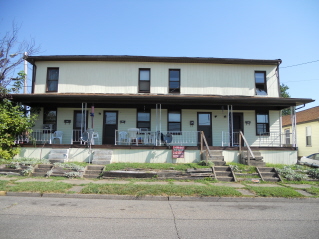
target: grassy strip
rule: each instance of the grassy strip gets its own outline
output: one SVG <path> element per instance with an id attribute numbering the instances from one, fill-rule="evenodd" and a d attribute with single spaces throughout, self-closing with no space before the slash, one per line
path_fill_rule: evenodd
<path id="1" fill-rule="evenodd" d="M 7 187 L 7 185 L 9 182 L 8 181 L 0 180 L 0 191 L 6 191 Z"/>
<path id="2" fill-rule="evenodd" d="M 283 197 L 287 198 L 300 197 L 304 197 L 303 195 L 290 188 L 278 187 L 264 187 L 250 186 L 245 187 L 249 190 L 253 191 L 257 195 L 263 197 Z"/>
<path id="3" fill-rule="evenodd" d="M 167 170 L 172 169 L 181 171 L 185 171 L 186 169 L 193 168 L 208 168 L 208 166 L 202 166 L 195 163 L 182 164 L 162 163 L 113 163 L 105 166 L 105 171 L 122 170 L 129 168 L 140 169 L 150 169 Z"/>
<path id="4" fill-rule="evenodd" d="M 17 182 L 13 185 L 4 184 L 2 188 L 2 181 L 0 181 L 0 186 L 1 190 L 15 192 L 30 192 L 51 193 L 66 193 L 68 189 L 69 189 L 74 185 L 70 184 L 61 182 L 51 181 L 53 182 Z"/>
<path id="5" fill-rule="evenodd" d="M 315 196 L 319 196 L 319 188 L 317 187 L 313 187 L 305 189 L 306 191 L 307 192 L 313 194 Z"/>
<path id="6" fill-rule="evenodd" d="M 90 184 L 83 188 L 81 193 L 88 194 L 101 194 L 124 195 L 143 196 L 147 195 L 166 196 L 241 196 L 241 193 L 230 187 L 220 186 L 207 186 L 187 185 L 183 186 L 179 185 L 171 185 L 173 184 L 165 185 L 140 185 L 128 184 L 124 185 L 114 184 L 106 184 L 100 185 L 94 184 Z"/>

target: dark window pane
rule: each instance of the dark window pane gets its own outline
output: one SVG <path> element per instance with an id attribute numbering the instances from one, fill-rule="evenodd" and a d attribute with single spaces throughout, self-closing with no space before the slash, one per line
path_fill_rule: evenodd
<path id="1" fill-rule="evenodd" d="M 105 115 L 105 124 L 112 125 L 116 125 L 116 112 L 106 112 Z"/>
<path id="2" fill-rule="evenodd" d="M 257 114 L 257 123 L 268 123 L 268 114 Z"/>
<path id="3" fill-rule="evenodd" d="M 58 82 L 56 81 L 48 81 L 48 91 L 57 91 Z"/>
<path id="4" fill-rule="evenodd" d="M 138 121 L 150 121 L 150 113 L 146 112 L 145 113 L 143 112 L 138 112 Z"/>
<path id="5" fill-rule="evenodd" d="M 138 122 L 137 124 L 137 128 L 148 128 L 146 129 L 150 130 L 150 122 Z"/>
<path id="6" fill-rule="evenodd" d="M 170 81 L 179 81 L 180 79 L 180 71 L 178 70 L 170 70 Z"/>
<path id="7" fill-rule="evenodd" d="M 168 131 L 181 131 L 181 124 L 179 123 L 169 123 L 168 126 Z"/>
<path id="8" fill-rule="evenodd" d="M 150 82 L 148 81 L 140 81 L 140 91 L 148 91 L 149 93 L 150 89 Z"/>

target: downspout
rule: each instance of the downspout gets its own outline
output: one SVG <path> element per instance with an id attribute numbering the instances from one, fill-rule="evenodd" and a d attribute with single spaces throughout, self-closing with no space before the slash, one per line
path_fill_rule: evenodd
<path id="1" fill-rule="evenodd" d="M 32 80 L 31 85 L 32 83 L 31 88 L 31 94 L 35 93 L 34 92 L 35 83 L 36 79 L 36 73 L 37 67 L 34 61 L 30 62 L 29 63 L 33 66 L 32 73 Z M 27 60 L 27 57 L 24 59 Z"/>
<path id="2" fill-rule="evenodd" d="M 279 67 L 282 62 L 281 58 L 280 60 L 279 58 L 277 62 L 276 74 L 278 81 L 278 93 L 279 97 L 281 97 L 280 82 Z"/>

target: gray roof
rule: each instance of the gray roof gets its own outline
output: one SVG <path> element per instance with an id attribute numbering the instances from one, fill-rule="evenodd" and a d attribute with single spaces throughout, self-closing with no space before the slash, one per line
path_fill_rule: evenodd
<path id="1" fill-rule="evenodd" d="M 50 56 L 27 56 L 26 59 L 28 62 L 33 63 L 37 61 L 110 61 L 133 62 L 159 62 L 182 63 L 207 63 L 230 64 L 243 64 L 266 65 L 276 65 L 282 63 L 281 59 L 270 60 L 252 59 L 227 58 L 200 57 L 169 57 L 147 56 L 139 56 L 117 55 L 52 55 Z"/>

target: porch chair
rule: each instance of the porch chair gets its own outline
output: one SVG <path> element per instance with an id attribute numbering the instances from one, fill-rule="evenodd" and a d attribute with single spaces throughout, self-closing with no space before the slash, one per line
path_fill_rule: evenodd
<path id="1" fill-rule="evenodd" d="M 119 134 L 119 143 L 122 144 L 127 144 L 128 140 L 127 142 L 127 137 L 128 133 L 125 131 L 120 131 Z"/>
<path id="2" fill-rule="evenodd" d="M 137 128 L 131 128 L 127 130 L 129 131 L 128 132 L 129 144 L 131 144 L 132 140 L 136 139 L 135 140 L 137 146 L 138 144 L 138 140 L 137 135 L 139 131 L 139 129 Z"/>
<path id="3" fill-rule="evenodd" d="M 94 144 L 96 144 L 95 140 L 97 139 L 97 144 L 101 144 L 99 142 L 99 136 L 98 132 L 93 132 L 92 136 Z"/>
<path id="4" fill-rule="evenodd" d="M 62 142 L 62 140 L 63 132 L 61 131 L 55 131 L 52 136 L 52 144 L 53 144 L 55 139 L 59 139 L 59 144 L 63 143 Z"/>

